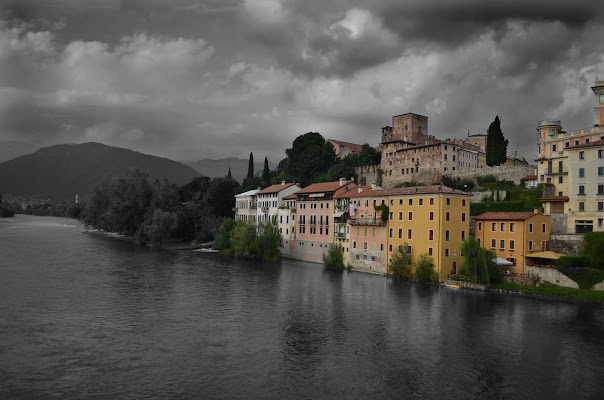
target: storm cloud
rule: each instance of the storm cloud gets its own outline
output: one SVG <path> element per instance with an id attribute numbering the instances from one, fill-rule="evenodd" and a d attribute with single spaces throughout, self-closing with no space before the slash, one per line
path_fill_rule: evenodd
<path id="1" fill-rule="evenodd" d="M 0 1 L 0 140 L 16 140 L 44 145 L 68 142 L 97 141 L 181 160 L 235 156 L 246 157 L 251 150 L 258 159 L 265 156 L 277 163 L 296 136 L 316 130 L 326 137 L 377 145 L 381 126 L 389 124 L 391 116 L 411 111 L 429 116 L 429 132 L 439 138 L 451 138 L 484 132 L 496 115 L 501 116 L 504 133 L 510 142 L 509 149 L 532 160 L 536 150 L 535 131 L 538 119 L 559 118 L 567 131 L 593 125 L 593 95 L 590 89 L 598 75 L 604 76 L 604 28 L 600 22 L 603 7 L 592 1 L 563 2 L 479 1 L 414 1 L 216 0 L 90 1 L 62 0 L 39 2 L 31 0 Z"/>

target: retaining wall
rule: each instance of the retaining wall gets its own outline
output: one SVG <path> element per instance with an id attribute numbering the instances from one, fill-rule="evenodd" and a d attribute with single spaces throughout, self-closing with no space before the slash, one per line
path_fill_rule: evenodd
<path id="1" fill-rule="evenodd" d="M 574 288 L 578 289 L 579 285 L 576 282 L 560 272 L 556 269 L 552 268 L 544 268 L 532 266 L 525 266 L 525 270 L 527 274 L 538 276 L 542 282 L 543 281 L 548 282 L 555 285 L 565 287 Z"/>
<path id="2" fill-rule="evenodd" d="M 583 249 L 584 241 L 583 235 L 579 234 L 553 234 L 550 236 L 549 249 L 552 251 L 567 255 L 580 255 Z"/>
<path id="3" fill-rule="evenodd" d="M 467 178 L 474 180 L 476 183 L 476 176 L 485 175 L 494 175 L 499 180 L 509 180 L 514 181 L 515 184 L 520 184 L 520 179 L 528 175 L 536 175 L 537 166 L 524 165 L 522 166 L 505 166 L 487 167 L 464 171 L 448 171 L 442 174 L 454 178 L 458 177 L 462 179 Z"/>

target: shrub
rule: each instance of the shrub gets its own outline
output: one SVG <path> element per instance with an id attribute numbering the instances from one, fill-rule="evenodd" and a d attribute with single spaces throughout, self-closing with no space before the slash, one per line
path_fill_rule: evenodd
<path id="1" fill-rule="evenodd" d="M 592 269 L 576 268 L 560 268 L 559 271 L 570 278 L 575 281 L 579 284 L 580 289 L 591 289 L 593 285 L 604 281 L 604 270 L 591 268 Z"/>
<path id="2" fill-rule="evenodd" d="M 493 183 L 497 181 L 496 177 L 494 175 L 490 174 L 489 175 L 485 175 L 479 176 L 476 177 L 476 180 L 479 186 L 484 186 L 486 182 L 487 183 Z"/>
<path id="3" fill-rule="evenodd" d="M 433 282 L 438 280 L 438 275 L 435 270 L 434 266 L 433 259 L 425 253 L 420 255 L 420 258 L 416 267 L 415 274 L 416 279 L 421 282 Z"/>
<path id="4" fill-rule="evenodd" d="M 338 270 L 342 270 L 346 268 L 344 264 L 343 257 L 343 247 L 339 244 L 330 244 L 329 248 L 328 248 L 327 252 L 322 255 L 322 259 L 325 267 L 331 269 Z"/>
<path id="5" fill-rule="evenodd" d="M 392 259 L 388 266 L 387 272 L 392 275 L 406 279 L 413 279 L 412 262 L 412 258 L 410 250 L 409 252 L 409 247 L 405 242 L 400 248 L 400 249 L 392 253 Z"/>
<path id="6" fill-rule="evenodd" d="M 578 256 L 560 256 L 559 267 L 561 269 L 569 268 L 588 267 L 588 261 L 586 257 L 582 255 Z"/>
<path id="7" fill-rule="evenodd" d="M 604 269 L 604 232 L 592 232 L 584 234 L 584 243 L 583 256 L 585 256 L 589 264 L 594 268 Z"/>
<path id="8" fill-rule="evenodd" d="M 218 234 L 216 246 L 224 252 L 248 259 L 257 260 L 266 260 L 271 261 L 278 260 L 281 256 L 282 239 L 275 219 L 265 224 L 260 224 L 255 221 L 245 222 L 226 219 L 222 224 L 218 230 Z"/>
<path id="9" fill-rule="evenodd" d="M 504 202 L 490 202 L 470 203 L 470 215 L 473 216 L 479 215 L 488 211 L 491 212 L 510 212 L 525 211 L 524 201 L 506 201 Z"/>

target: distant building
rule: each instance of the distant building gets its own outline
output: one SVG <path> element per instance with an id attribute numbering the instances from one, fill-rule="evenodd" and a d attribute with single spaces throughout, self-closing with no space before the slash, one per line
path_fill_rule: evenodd
<path id="1" fill-rule="evenodd" d="M 528 163 L 524 157 L 514 154 L 512 155 L 508 155 L 505 162 L 500 165 L 504 166 L 517 166 L 528 165 Z"/>
<path id="2" fill-rule="evenodd" d="M 327 142 L 331 143 L 334 148 L 335 153 L 338 158 L 344 158 L 350 154 L 356 154 L 354 153 L 360 154 L 362 150 L 362 145 L 330 139 L 327 139 Z"/>
<path id="3" fill-rule="evenodd" d="M 257 202 L 257 218 L 259 222 L 265 223 L 271 220 L 272 218 L 277 216 L 279 208 L 284 205 L 284 197 L 288 196 L 300 190 L 300 187 L 296 184 L 283 181 L 279 184 L 273 185 L 261 190 L 256 194 Z"/>
<path id="4" fill-rule="evenodd" d="M 538 186 L 538 182 L 537 175 L 528 175 L 520 179 L 521 182 L 524 182 L 526 188 L 535 188 Z"/>
<path id="5" fill-rule="evenodd" d="M 257 207 L 256 199 L 256 195 L 261 189 L 254 189 L 235 195 L 235 209 L 236 207 L 235 219 L 241 221 L 251 221 L 256 219 Z"/>

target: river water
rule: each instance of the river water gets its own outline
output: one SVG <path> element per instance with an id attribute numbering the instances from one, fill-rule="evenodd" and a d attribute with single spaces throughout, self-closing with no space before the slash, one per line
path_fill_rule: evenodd
<path id="1" fill-rule="evenodd" d="M 604 394 L 604 306 L 500 294 L 487 294 L 402 282 L 382 276 L 353 272 L 335 273 L 316 264 L 287 260 L 277 263 L 257 264 L 208 253 L 155 251 L 130 244 L 83 233 L 83 227 L 73 219 L 20 216 L 0 222 L 0 399 L 162 398 L 287 399 L 344 398 L 348 399 L 387 398 L 515 398 L 602 398 Z"/>

